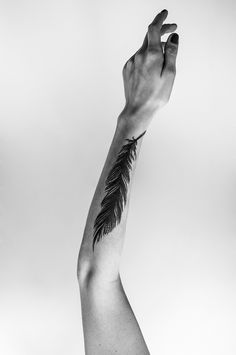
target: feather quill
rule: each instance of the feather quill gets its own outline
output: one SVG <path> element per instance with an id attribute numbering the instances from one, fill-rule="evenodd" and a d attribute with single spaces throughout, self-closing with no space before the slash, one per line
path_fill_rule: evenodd
<path id="1" fill-rule="evenodd" d="M 98 214 L 94 223 L 93 246 L 93 252 L 94 250 L 95 244 L 99 242 L 103 236 L 109 233 L 120 223 L 122 212 L 126 204 L 127 200 L 127 191 L 128 185 L 130 181 L 130 171 L 132 167 L 132 161 L 136 159 L 136 151 L 137 141 L 147 132 L 145 131 L 136 138 L 132 137 L 132 139 L 125 139 L 129 142 L 124 145 L 120 151 L 116 160 L 112 168 L 109 173 L 105 182 L 105 192 L 106 194 L 101 203 L 101 210 L 99 214 Z"/>

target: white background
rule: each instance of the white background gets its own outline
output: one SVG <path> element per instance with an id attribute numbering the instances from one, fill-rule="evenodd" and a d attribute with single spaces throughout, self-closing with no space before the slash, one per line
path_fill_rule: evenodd
<path id="1" fill-rule="evenodd" d="M 172 355 L 233 355 L 236 351 L 236 221 L 236 117 L 235 98 L 236 72 L 235 68 L 236 4 L 234 0 L 163 1 L 145 0 L 93 1 L 89 0 L 30 0 L 26 1 L 0 0 L 0 105 L 2 153 L 1 181 L 0 298 L 0 353 L 6 355 L 73 355 L 84 354 L 79 290 L 76 277 L 77 257 L 88 211 L 115 129 L 116 120 L 124 105 L 122 70 L 124 63 L 142 44 L 148 25 L 159 11 L 167 7 L 169 13 L 166 23 L 177 23 L 180 38 L 176 78 L 170 101 L 158 114 L 145 135 L 140 153 L 133 185 L 121 269 L 122 279 L 127 295 L 138 320 L 151 354 Z"/>

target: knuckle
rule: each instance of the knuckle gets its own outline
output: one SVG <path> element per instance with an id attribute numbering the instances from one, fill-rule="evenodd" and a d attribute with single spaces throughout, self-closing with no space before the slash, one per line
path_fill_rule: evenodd
<path id="1" fill-rule="evenodd" d="M 174 55 L 175 56 L 177 52 L 176 48 L 172 46 L 168 46 L 166 49 L 166 53 L 169 55 Z"/>
<path id="2" fill-rule="evenodd" d="M 141 62 L 142 58 L 142 55 L 140 53 L 136 53 L 134 57 L 135 62 L 139 62 L 137 63 Z"/>
<path id="3" fill-rule="evenodd" d="M 176 74 L 176 67 L 174 63 L 171 65 L 170 64 L 170 69 L 169 69 L 172 74 Z"/>
<path id="4" fill-rule="evenodd" d="M 157 46 L 149 45 L 147 55 L 148 53 L 148 56 L 152 55 L 151 56 L 155 55 L 156 57 L 158 50 Z"/>
<path id="5" fill-rule="evenodd" d="M 176 68 L 174 64 L 167 64 L 166 67 L 166 71 L 167 73 L 172 75 L 176 75 Z"/>
<path id="6" fill-rule="evenodd" d="M 148 31 L 153 31 L 154 27 L 154 24 L 152 23 L 148 25 Z"/>
<path id="7" fill-rule="evenodd" d="M 163 61 L 163 56 L 161 50 L 159 50 L 159 49 L 155 47 L 151 48 L 153 47 L 149 48 L 146 54 L 146 61 L 152 61 L 154 60 L 159 62 Z"/>
<path id="8" fill-rule="evenodd" d="M 131 64 L 131 60 L 129 59 L 125 64 L 123 68 L 123 71 L 127 70 L 128 68 Z"/>
<path id="9" fill-rule="evenodd" d="M 122 70 L 122 75 L 125 76 L 127 71 L 127 65 L 125 64 Z"/>
<path id="10" fill-rule="evenodd" d="M 157 60 L 157 57 L 155 52 L 154 51 L 152 52 L 148 52 L 145 57 L 145 64 L 148 65 L 151 63 L 152 63 Z"/>
<path id="11" fill-rule="evenodd" d="M 126 75 L 131 71 L 133 63 L 133 59 L 131 57 L 125 64 L 123 67 L 122 71 L 122 75 L 124 76 Z"/>

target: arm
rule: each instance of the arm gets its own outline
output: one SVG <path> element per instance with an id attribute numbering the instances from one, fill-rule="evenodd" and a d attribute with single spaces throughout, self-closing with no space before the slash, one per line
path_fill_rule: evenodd
<path id="1" fill-rule="evenodd" d="M 119 272 L 119 268 L 120 258 L 123 246 L 131 187 L 136 163 L 141 145 L 145 132 L 144 128 L 131 125 L 123 119 L 123 114 L 118 119 L 113 139 L 90 207 L 86 223 L 78 261 L 78 275 L 80 279 L 95 275 L 111 281 L 117 279 Z"/>
<path id="2" fill-rule="evenodd" d="M 150 25 L 141 48 L 125 63 L 123 70 L 123 75 L 126 104 L 118 118 L 114 135 L 89 211 L 85 227 L 78 260 L 78 278 L 80 286 L 86 354 L 100 354 L 99 349 L 101 349 L 101 354 L 113 354 L 112 349 L 118 349 L 118 353 L 127 354 L 149 354 L 139 327 L 123 289 L 120 278 L 119 267 L 124 240 L 132 182 L 141 145 L 150 124 L 159 109 L 168 102 L 174 81 L 175 75 L 175 67 L 178 44 L 170 42 L 173 35 L 169 37 L 166 43 L 162 44 L 161 35 L 168 32 L 172 32 L 178 27 L 174 24 L 162 24 L 168 13 L 166 9 L 158 14 Z M 119 341 L 114 338 L 114 334 L 122 332 L 127 335 Z"/>
<path id="3" fill-rule="evenodd" d="M 118 277 L 119 265 L 124 239 L 127 216 L 132 182 L 141 144 L 151 121 L 158 110 L 168 102 L 171 93 L 175 75 L 175 65 L 178 45 L 170 42 L 171 35 L 167 41 L 163 52 L 159 36 L 167 32 L 171 32 L 176 29 L 176 24 L 161 26 L 168 13 L 164 12 L 157 15 L 153 22 L 149 27 L 142 46 L 125 64 L 123 70 L 123 75 L 126 103 L 125 107 L 118 118 L 114 135 L 106 160 L 91 203 L 86 223 L 78 261 L 78 276 L 87 275 L 91 269 L 102 276 L 114 279 Z M 120 152 L 134 136 L 135 142 L 126 149 L 136 153 L 136 158 L 130 158 L 130 164 L 128 164 L 127 158 L 128 152 L 119 158 Z M 113 171 L 114 184 L 110 188 L 107 179 Z M 109 197 L 106 188 L 112 191 L 112 187 L 117 188 Z"/>

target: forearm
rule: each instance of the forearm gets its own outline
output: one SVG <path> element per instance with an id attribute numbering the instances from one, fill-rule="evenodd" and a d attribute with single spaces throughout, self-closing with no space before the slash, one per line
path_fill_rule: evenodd
<path id="1" fill-rule="evenodd" d="M 119 268 L 120 258 L 123 246 L 132 182 L 141 144 L 148 126 L 158 110 L 168 102 L 174 82 L 176 70 L 176 58 L 178 46 L 178 34 L 169 36 L 163 50 L 160 35 L 172 31 L 177 25 L 166 24 L 161 27 L 161 23 L 167 17 L 167 11 L 163 10 L 148 27 L 148 31 L 141 47 L 125 64 L 122 71 L 126 102 L 125 107 L 118 119 L 114 136 L 89 210 L 78 260 L 78 277 L 80 281 L 89 276 L 94 275 L 113 281 L 119 277 Z"/>
<path id="2" fill-rule="evenodd" d="M 83 238 L 80 249 L 78 263 L 78 276 L 81 280 L 92 274 L 111 281 L 116 280 L 119 276 L 119 269 L 120 259 L 123 247 L 132 183 L 141 145 L 146 131 L 146 125 L 133 124 L 131 120 L 124 120 L 120 119 L 121 114 L 118 119 L 114 135 L 102 172 L 95 191 L 90 207 L 84 231 Z"/>

